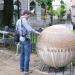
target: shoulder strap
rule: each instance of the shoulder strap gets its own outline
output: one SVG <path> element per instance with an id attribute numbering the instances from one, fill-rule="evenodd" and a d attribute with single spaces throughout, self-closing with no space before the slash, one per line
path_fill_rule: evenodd
<path id="1" fill-rule="evenodd" d="M 25 32 L 26 32 L 27 35 L 28 32 L 24 25 L 23 26 L 22 18 L 21 21 L 21 27 L 23 27 Z M 23 30 L 22 29 L 22 31 L 23 31 Z"/>
<path id="2" fill-rule="evenodd" d="M 21 27 L 24 27 L 26 29 L 23 25 L 22 20 L 21 18 Z"/>

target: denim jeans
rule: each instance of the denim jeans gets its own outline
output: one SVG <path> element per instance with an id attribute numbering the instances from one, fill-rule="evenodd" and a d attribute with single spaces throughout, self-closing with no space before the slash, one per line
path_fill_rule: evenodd
<path id="1" fill-rule="evenodd" d="M 20 69 L 23 71 L 29 71 L 29 67 L 30 57 L 30 48 L 31 50 L 30 45 L 30 39 L 28 39 L 24 41 L 20 41 L 20 52 L 21 50 L 20 55 Z"/>

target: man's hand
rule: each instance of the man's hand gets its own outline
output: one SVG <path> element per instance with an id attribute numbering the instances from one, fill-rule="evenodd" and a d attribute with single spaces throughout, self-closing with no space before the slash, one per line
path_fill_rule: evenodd
<path id="1" fill-rule="evenodd" d="M 41 35 L 41 33 L 39 32 L 36 34 Z"/>

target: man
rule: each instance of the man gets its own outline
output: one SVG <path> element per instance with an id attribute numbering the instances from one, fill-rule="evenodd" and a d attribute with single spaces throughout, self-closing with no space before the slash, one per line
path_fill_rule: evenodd
<path id="1" fill-rule="evenodd" d="M 31 71 L 29 69 L 30 53 L 30 32 L 33 32 L 39 35 L 41 34 L 35 30 L 29 25 L 28 21 L 27 21 L 31 14 L 29 11 L 24 11 L 23 14 L 17 22 L 16 25 L 16 30 L 18 31 L 20 38 L 19 39 L 20 43 L 19 41 L 20 45 L 20 52 L 21 50 L 20 59 L 20 70 L 26 74 L 30 73 Z"/>

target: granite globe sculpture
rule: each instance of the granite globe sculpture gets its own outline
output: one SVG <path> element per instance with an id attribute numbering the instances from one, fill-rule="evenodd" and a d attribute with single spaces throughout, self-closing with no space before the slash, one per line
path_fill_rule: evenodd
<path id="1" fill-rule="evenodd" d="M 42 31 L 40 36 L 38 37 L 37 46 L 36 44 L 38 56 L 40 56 L 41 60 L 43 60 L 44 63 L 52 67 L 59 68 L 59 67 L 63 67 L 70 63 L 71 61 L 75 56 L 75 35 L 72 31 L 68 30 L 65 26 L 59 25 L 55 25 L 48 27 Z"/>

